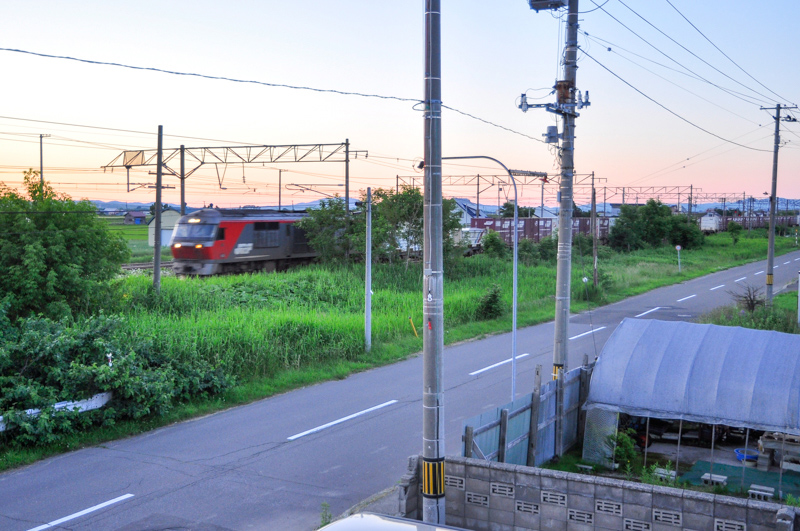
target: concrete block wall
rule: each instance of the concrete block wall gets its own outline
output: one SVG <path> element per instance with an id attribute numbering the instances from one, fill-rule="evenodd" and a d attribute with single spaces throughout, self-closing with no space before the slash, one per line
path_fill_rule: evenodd
<path id="1" fill-rule="evenodd" d="M 594 476 L 570 473 L 449 456 L 445 466 L 447 524 L 477 531 L 587 531 L 591 530 L 636 531 L 788 531 L 794 529 L 795 510 L 778 504 Z M 417 514 L 406 513 L 412 518 Z"/>

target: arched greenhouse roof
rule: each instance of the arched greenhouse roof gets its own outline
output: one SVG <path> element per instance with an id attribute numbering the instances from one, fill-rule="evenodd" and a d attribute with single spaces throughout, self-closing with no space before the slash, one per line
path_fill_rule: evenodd
<path id="1" fill-rule="evenodd" d="M 637 416 L 683 420 L 788 433 L 800 435 L 800 335 L 722 326 L 625 318 L 607 341 L 594 368 L 585 409 L 599 408 Z"/>

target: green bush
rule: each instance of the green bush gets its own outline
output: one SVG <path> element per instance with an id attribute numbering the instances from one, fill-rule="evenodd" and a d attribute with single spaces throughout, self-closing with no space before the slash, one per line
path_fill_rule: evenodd
<path id="1" fill-rule="evenodd" d="M 106 223 L 98 218 L 95 206 L 88 201 L 74 202 L 67 195 L 58 194 L 46 183 L 40 183 L 37 172 L 31 171 L 25 173 L 26 198 L 0 182 L 0 292 L 7 303 L 6 311 L 12 319 L 41 313 L 49 317 L 58 318 L 79 313 L 86 314 L 96 307 L 98 300 L 107 290 L 107 281 L 120 272 L 119 266 L 129 255 L 126 243 L 121 236 L 112 235 Z"/>
<path id="2" fill-rule="evenodd" d="M 505 259 L 509 254 L 509 249 L 505 242 L 498 233 L 492 230 L 487 230 L 481 241 L 484 254 L 490 257 L 500 259 Z"/>
<path id="3" fill-rule="evenodd" d="M 169 352 L 154 348 L 153 338 L 127 336 L 122 318 L 99 315 L 70 324 L 65 320 L 58 322 L 42 317 L 18 319 L 13 325 L 6 315 L 7 304 L 0 311 L 0 412 L 8 429 L 0 433 L 0 442 L 16 445 L 45 444 L 55 442 L 65 435 L 93 424 L 110 424 L 121 418 L 139 418 L 168 411 L 174 402 L 218 393 L 234 383 L 221 366 L 215 366 L 197 357 L 178 358 Z M 113 391 L 113 400 L 104 409 L 80 414 L 67 410 L 55 410 L 53 406 L 56 402 L 81 400 L 106 391 Z M 37 416 L 26 412 L 33 409 L 41 410 Z"/>
<path id="4" fill-rule="evenodd" d="M 500 286 L 496 284 L 493 284 L 480 299 L 477 308 L 475 317 L 479 320 L 486 320 L 498 318 L 503 314 L 503 309 L 500 294 Z"/>
<path id="5" fill-rule="evenodd" d="M 538 246 L 539 253 L 541 260 L 548 262 L 553 262 L 557 259 L 558 243 L 558 239 L 555 233 L 552 236 L 542 239 Z"/>

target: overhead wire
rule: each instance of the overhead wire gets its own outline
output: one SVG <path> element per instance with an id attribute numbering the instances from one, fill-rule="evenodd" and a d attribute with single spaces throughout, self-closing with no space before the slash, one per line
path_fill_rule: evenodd
<path id="1" fill-rule="evenodd" d="M 720 74 L 743 87 L 767 100 L 777 101 L 767 96 L 740 82 L 714 66 L 678 42 L 652 23 L 629 6 L 622 0 L 617 0 L 620 3 L 642 20 L 664 36 L 694 57 Z"/>
<path id="2" fill-rule="evenodd" d="M 693 23 L 669 0 L 665 0 L 674 10 L 706 40 L 725 57 L 751 79 L 776 96 L 783 101 L 789 101 L 788 99 L 784 98 L 772 90 L 750 74 L 724 52 L 712 41 Z"/>
<path id="3" fill-rule="evenodd" d="M 697 129 L 723 141 L 748 149 L 755 151 L 768 152 L 772 150 L 764 150 L 740 144 L 716 134 L 704 128 L 675 112 L 637 88 L 607 67 L 587 52 L 581 51 L 588 57 L 605 70 L 635 91 L 647 99 L 660 107 L 679 119 Z"/>
<path id="4" fill-rule="evenodd" d="M 691 73 L 704 82 L 713 86 L 726 93 L 751 104 L 755 104 L 752 100 L 758 101 L 758 99 L 721 86 L 709 80 L 685 66 L 662 50 L 651 43 L 602 7 L 600 9 L 607 15 L 634 35 L 656 51 L 685 70 Z M 769 101 L 760 100 L 761 104 Z M 595 0 L 589 0 L 596 5 Z"/>

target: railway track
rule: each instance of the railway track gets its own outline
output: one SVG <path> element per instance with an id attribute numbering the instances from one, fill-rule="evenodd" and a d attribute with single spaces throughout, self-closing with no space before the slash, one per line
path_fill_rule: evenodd
<path id="1" fill-rule="evenodd" d="M 123 270 L 148 269 L 153 269 L 154 266 L 152 262 L 147 262 L 145 263 L 136 263 L 124 264 L 121 266 Z M 161 268 L 168 268 L 172 266 L 172 261 L 161 261 Z"/>

